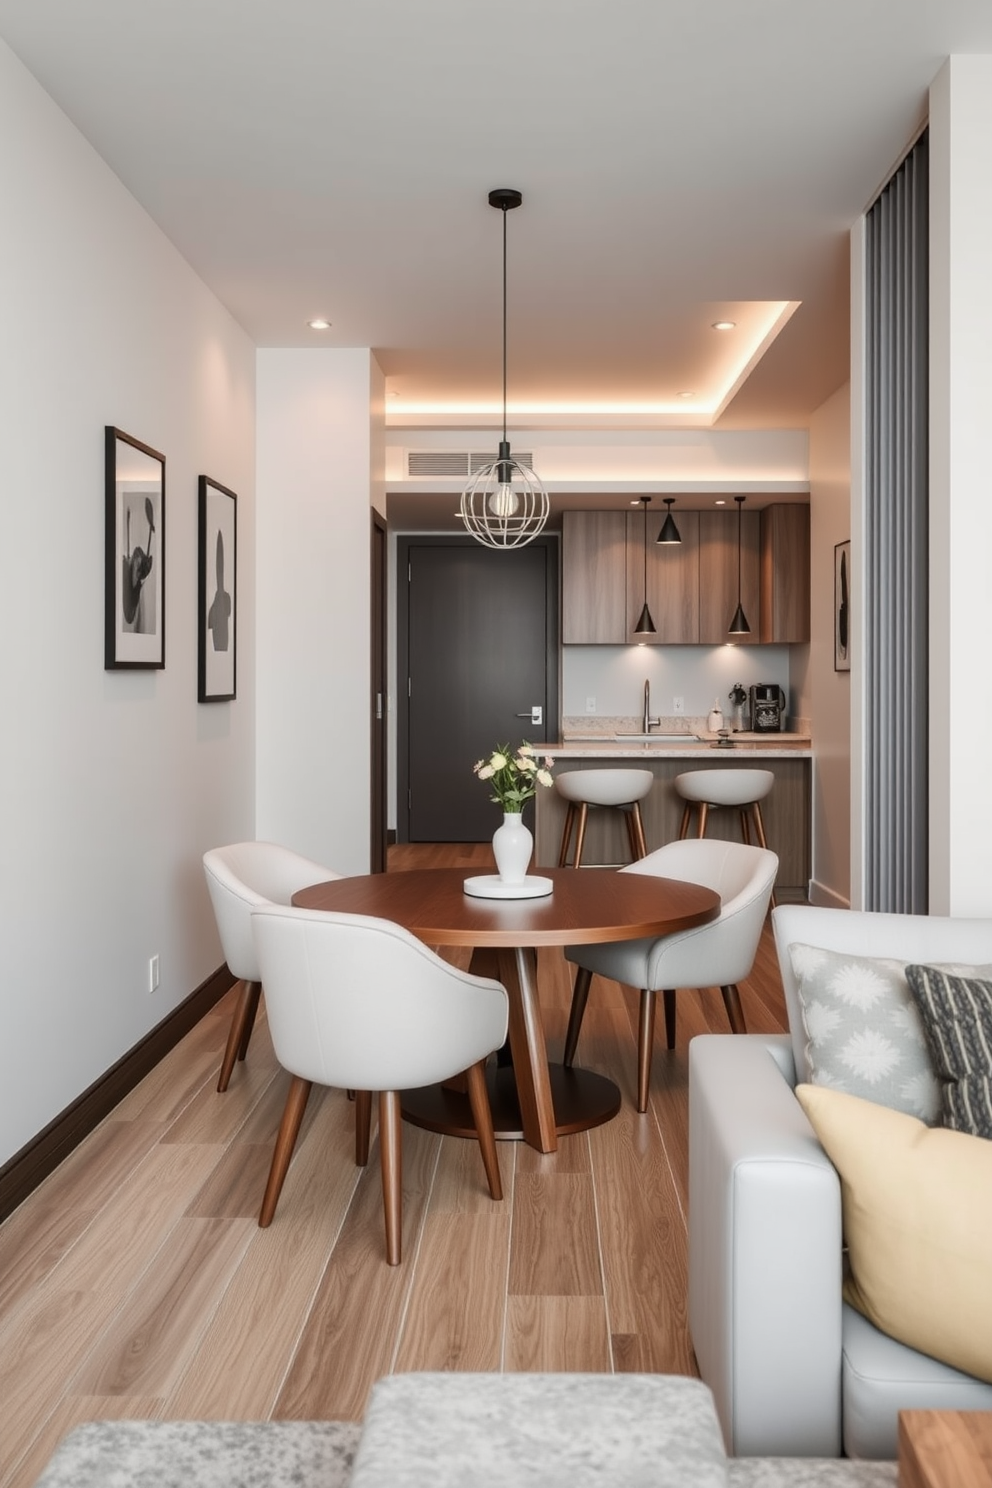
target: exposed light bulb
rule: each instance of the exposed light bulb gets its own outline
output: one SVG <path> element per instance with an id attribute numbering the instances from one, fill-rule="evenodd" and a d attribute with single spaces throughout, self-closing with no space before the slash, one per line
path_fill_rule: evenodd
<path id="1" fill-rule="evenodd" d="M 501 483 L 490 495 L 487 503 L 489 511 L 498 518 L 507 518 L 515 515 L 519 507 L 520 499 L 508 483 Z"/>

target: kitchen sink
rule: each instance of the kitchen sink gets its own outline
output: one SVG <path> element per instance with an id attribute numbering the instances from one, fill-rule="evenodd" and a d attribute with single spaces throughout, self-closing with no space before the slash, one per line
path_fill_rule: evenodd
<path id="1" fill-rule="evenodd" d="M 675 733 L 668 733 L 654 732 L 648 733 L 632 731 L 634 732 L 615 732 L 613 737 L 616 741 L 670 744 L 694 744 L 699 742 L 697 736 L 687 731 L 682 731 Z"/>

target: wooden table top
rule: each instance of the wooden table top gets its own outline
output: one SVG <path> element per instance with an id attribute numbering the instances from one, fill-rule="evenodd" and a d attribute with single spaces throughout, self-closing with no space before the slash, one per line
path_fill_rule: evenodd
<path id="1" fill-rule="evenodd" d="M 699 885 L 644 874 L 620 873 L 612 869 L 542 869 L 542 875 L 553 879 L 553 893 L 541 898 L 521 900 L 488 900 L 465 895 L 462 883 L 474 874 L 463 869 L 443 868 L 349 877 L 309 886 L 292 896 L 297 907 L 374 916 L 400 923 L 428 945 L 514 948 L 618 941 L 664 935 L 712 921 L 720 914 L 720 896 Z"/>

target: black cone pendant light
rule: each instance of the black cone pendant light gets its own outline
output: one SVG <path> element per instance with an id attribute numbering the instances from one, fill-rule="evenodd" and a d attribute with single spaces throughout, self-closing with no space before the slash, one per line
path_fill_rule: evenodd
<path id="1" fill-rule="evenodd" d="M 639 499 L 643 505 L 644 523 L 643 603 L 643 607 L 633 634 L 637 636 L 646 636 L 656 634 L 656 628 L 650 613 L 647 601 L 647 553 L 648 549 L 647 528 L 647 511 L 651 497 L 642 495 Z"/>
<path id="2" fill-rule="evenodd" d="M 480 543 L 496 549 L 507 549 L 525 545 L 540 533 L 548 518 L 550 507 L 548 494 L 534 471 L 511 456 L 507 433 L 507 328 L 506 213 L 522 204 L 522 192 L 511 188 L 499 188 L 489 192 L 488 203 L 503 213 L 503 333 L 502 342 L 503 410 L 502 435 L 496 460 L 484 464 L 472 478 L 461 496 L 460 515 L 466 529 Z"/>
<path id="3" fill-rule="evenodd" d="M 746 497 L 738 495 L 734 498 L 738 505 L 738 570 L 737 607 L 729 628 L 729 634 L 736 635 L 750 634 L 750 628 L 742 607 L 741 582 L 742 525 L 742 507 Z"/>
<path id="4" fill-rule="evenodd" d="M 680 544 L 682 540 L 679 530 L 672 515 L 671 508 L 675 498 L 664 498 L 667 509 L 665 519 L 656 541 L 657 543 L 668 545 Z"/>

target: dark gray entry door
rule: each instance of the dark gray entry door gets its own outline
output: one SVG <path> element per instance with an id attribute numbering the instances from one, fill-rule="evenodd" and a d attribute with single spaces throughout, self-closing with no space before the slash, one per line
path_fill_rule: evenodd
<path id="1" fill-rule="evenodd" d="M 473 772 L 473 764 L 501 742 L 539 741 L 557 736 L 558 653 L 557 542 L 549 537 L 508 553 L 486 549 L 472 539 L 407 539 L 400 544 L 400 574 L 406 557 L 407 718 L 406 739 L 408 841 L 488 841 L 500 821 L 499 810 Z M 542 723 L 536 726 L 529 719 L 532 707 L 542 709 Z"/>

